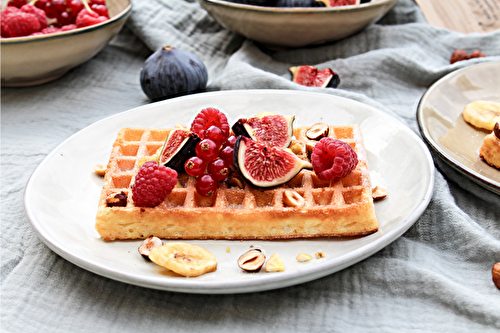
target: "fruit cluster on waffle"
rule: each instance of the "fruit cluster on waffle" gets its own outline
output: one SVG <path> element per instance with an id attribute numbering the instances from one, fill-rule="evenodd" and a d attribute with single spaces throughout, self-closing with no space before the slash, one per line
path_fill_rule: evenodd
<path id="1" fill-rule="evenodd" d="M 361 129 L 356 125 L 340 126 L 326 125 L 326 137 L 340 140 L 351 146 L 357 155 L 357 165 L 343 178 L 331 180 L 321 180 L 315 171 L 303 168 L 289 180 L 277 185 L 266 187 L 257 186 L 241 176 L 240 167 L 232 168 L 229 177 L 217 183 L 217 189 L 208 195 L 197 190 L 197 178 L 184 172 L 177 172 L 177 184 L 159 204 L 153 207 L 136 206 L 132 192 L 136 176 L 145 160 L 156 160 L 170 133 L 176 129 L 148 128 L 124 128 L 120 130 L 114 143 L 106 171 L 98 209 L 95 227 L 104 240 L 131 239 L 144 239 L 152 235 L 165 239 L 228 239 L 232 240 L 263 239 L 275 240 L 280 239 L 323 237 L 362 236 L 378 231 L 378 223 L 374 207 L 370 177 Z M 305 164 L 311 165 L 311 149 L 316 141 L 310 139 L 306 134 L 312 127 L 295 127 L 288 150 Z M 109 204 L 114 200 L 122 204 Z"/>

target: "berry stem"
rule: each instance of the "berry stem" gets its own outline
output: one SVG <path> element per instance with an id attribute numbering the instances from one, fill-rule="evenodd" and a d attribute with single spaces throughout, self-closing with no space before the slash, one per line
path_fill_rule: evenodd
<path id="1" fill-rule="evenodd" d="M 81 0 L 86 10 L 92 13 L 94 12 L 90 7 L 88 4 L 87 0 Z"/>

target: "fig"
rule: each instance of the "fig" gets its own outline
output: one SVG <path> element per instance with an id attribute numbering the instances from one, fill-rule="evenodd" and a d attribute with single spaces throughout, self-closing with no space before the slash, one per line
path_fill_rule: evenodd
<path id="1" fill-rule="evenodd" d="M 312 164 L 299 158 L 289 150 L 267 145 L 243 136 L 239 136 L 235 145 L 233 158 L 236 169 L 247 181 L 258 187 L 271 187 L 280 185 L 286 183 L 294 177 L 304 168 L 312 169 Z"/>
<path id="2" fill-rule="evenodd" d="M 156 101 L 202 91 L 206 88 L 208 77 L 207 69 L 202 61 L 195 55 L 175 48 L 170 46 L 164 46 L 156 51 L 150 56 L 146 60 L 140 73 L 140 81 L 141 87 L 144 92 L 151 100 Z"/>
<path id="3" fill-rule="evenodd" d="M 340 79 L 337 73 L 335 73 L 331 68 L 327 68 L 320 70 L 316 67 L 308 65 L 304 65 L 302 66 L 298 66 L 290 67 L 289 70 L 292 75 L 292 81 L 301 85 L 312 87 L 333 88 L 337 88 L 340 82 Z"/>
<path id="4" fill-rule="evenodd" d="M 326 7 L 325 3 L 320 0 L 278 0 L 276 4 L 276 7 Z"/>
<path id="5" fill-rule="evenodd" d="M 184 166 L 187 159 L 195 155 L 195 148 L 198 142 L 201 140 L 198 136 L 187 129 L 181 128 L 179 129 L 175 129 L 170 132 L 161 150 L 159 158 L 159 164 L 173 169 L 180 173 L 185 173 Z"/>
<path id="6" fill-rule="evenodd" d="M 236 136 L 241 135 L 271 146 L 282 148 L 285 148 L 289 146 L 291 142 L 293 133 L 293 123 L 295 116 L 278 115 L 270 113 L 262 113 L 250 118 L 241 118 L 231 127 Z"/>

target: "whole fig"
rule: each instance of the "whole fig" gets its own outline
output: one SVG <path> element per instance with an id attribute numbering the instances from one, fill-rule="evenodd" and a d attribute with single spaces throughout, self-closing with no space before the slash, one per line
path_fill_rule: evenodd
<path id="1" fill-rule="evenodd" d="M 151 100 L 156 101 L 197 92 L 201 91 L 206 88 L 208 77 L 207 69 L 201 60 L 193 54 L 175 48 L 170 46 L 164 46 L 155 52 L 146 60 L 140 73 L 140 79 L 141 87 L 144 92 Z"/>

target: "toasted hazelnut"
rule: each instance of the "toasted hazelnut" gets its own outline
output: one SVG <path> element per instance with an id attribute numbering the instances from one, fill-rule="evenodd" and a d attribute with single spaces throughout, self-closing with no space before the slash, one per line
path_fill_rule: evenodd
<path id="1" fill-rule="evenodd" d="M 304 153 L 304 148 L 303 143 L 302 143 L 299 141 L 293 141 L 289 147 L 292 152 L 296 155 L 300 155 Z"/>
<path id="2" fill-rule="evenodd" d="M 92 169 L 96 174 L 100 176 L 104 176 L 106 172 L 107 168 L 106 165 L 101 164 L 97 164 L 92 167 Z"/>
<path id="3" fill-rule="evenodd" d="M 496 122 L 494 126 L 493 132 L 496 137 L 500 140 L 500 123 Z"/>
<path id="4" fill-rule="evenodd" d="M 486 55 L 479 50 L 476 50 L 472 52 L 469 57 L 470 59 L 475 58 L 487 57 L 486 56 Z"/>
<path id="5" fill-rule="evenodd" d="M 386 189 L 379 186 L 375 186 L 372 190 L 372 197 L 375 201 L 384 199 L 388 194 L 388 192 Z"/>
<path id="6" fill-rule="evenodd" d="M 285 190 L 283 196 L 283 204 L 288 207 L 299 208 L 303 207 L 305 204 L 305 200 L 298 192 L 291 190 Z"/>
<path id="7" fill-rule="evenodd" d="M 452 64 L 459 61 L 468 60 L 469 58 L 469 56 L 467 52 L 461 49 L 456 49 L 451 56 L 450 60 L 450 64 Z"/>
<path id="8" fill-rule="evenodd" d="M 492 279 L 496 287 L 500 289 L 500 262 L 497 263 L 492 266 Z"/>
<path id="9" fill-rule="evenodd" d="M 318 259 L 324 258 L 327 255 L 322 251 L 318 252 L 315 253 L 315 258 Z"/>
<path id="10" fill-rule="evenodd" d="M 152 249 L 156 247 L 159 247 L 163 245 L 163 243 L 160 238 L 153 236 L 149 236 L 149 237 L 145 239 L 138 249 L 139 253 L 146 259 L 149 259 L 149 255 Z"/>
<path id="11" fill-rule="evenodd" d="M 106 199 L 107 206 L 110 207 L 126 207 L 127 203 L 127 197 L 128 197 L 127 193 L 123 191 L 118 191 L 120 192 L 114 192 L 108 195 Z"/>
<path id="12" fill-rule="evenodd" d="M 242 178 L 236 173 L 232 172 L 228 177 L 227 181 L 230 186 L 242 189 L 244 188 L 245 184 Z"/>
<path id="13" fill-rule="evenodd" d="M 311 260 L 312 258 L 312 256 L 304 253 L 299 253 L 296 258 L 297 261 L 300 262 L 306 262 Z"/>
<path id="14" fill-rule="evenodd" d="M 315 141 L 310 141 L 306 142 L 306 153 L 309 159 L 311 159 L 311 157 L 314 147 L 315 146 L 317 142 Z"/>
<path id="15" fill-rule="evenodd" d="M 327 136 L 329 131 L 329 127 L 327 124 L 323 123 L 316 123 L 308 129 L 306 133 L 306 137 L 311 140 L 319 140 L 322 138 Z"/>
<path id="16" fill-rule="evenodd" d="M 266 272 L 281 272 L 285 271 L 285 267 L 283 259 L 280 257 L 278 253 L 274 253 L 268 260 L 264 268 Z"/>
<path id="17" fill-rule="evenodd" d="M 260 269 L 263 265 L 266 259 L 265 255 L 259 250 L 257 249 L 253 249 L 248 251 L 239 257 L 238 262 L 239 267 L 244 270 L 250 272 L 254 272 L 260 270 Z"/>

